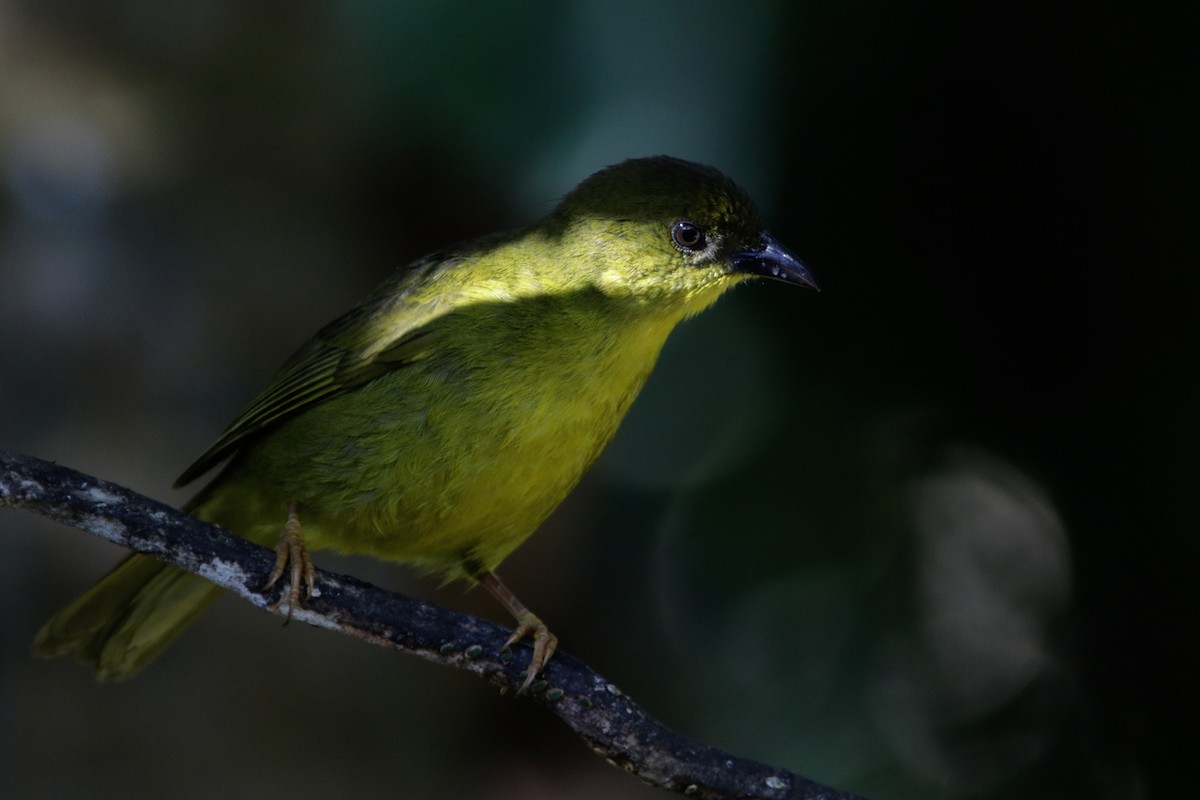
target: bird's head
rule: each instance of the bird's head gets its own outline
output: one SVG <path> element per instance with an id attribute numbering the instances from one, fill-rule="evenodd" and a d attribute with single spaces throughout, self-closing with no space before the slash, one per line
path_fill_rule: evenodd
<path id="1" fill-rule="evenodd" d="M 737 184 L 714 168 L 674 158 L 663 156 L 628 160 L 595 173 L 567 195 L 546 222 L 570 251 L 570 261 L 593 265 L 595 281 L 609 294 L 622 294 L 651 303 L 676 305 L 687 315 L 698 312 L 713 302 L 725 289 L 747 278 L 764 277 L 817 289 L 816 281 L 806 266 L 765 231 L 753 202 Z"/>

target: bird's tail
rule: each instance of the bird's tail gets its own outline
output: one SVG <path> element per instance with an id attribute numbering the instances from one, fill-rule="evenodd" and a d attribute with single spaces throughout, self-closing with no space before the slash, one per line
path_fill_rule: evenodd
<path id="1" fill-rule="evenodd" d="M 122 561 L 103 578 L 45 624 L 34 641 L 33 652 L 41 657 L 54 657 L 73 652 L 79 661 L 92 667 L 100 681 L 119 681 L 133 676 L 151 661 L 221 593 L 221 589 L 208 581 L 145 555 L 134 554 Z"/>

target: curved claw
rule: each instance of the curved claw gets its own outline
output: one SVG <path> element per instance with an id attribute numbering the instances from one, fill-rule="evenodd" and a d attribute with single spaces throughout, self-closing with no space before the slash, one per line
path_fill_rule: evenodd
<path id="1" fill-rule="evenodd" d="M 518 690 L 518 694 L 524 694 L 547 663 L 557 649 L 558 639 L 539 618 L 526 610 L 524 614 L 518 616 L 518 626 L 502 647 L 502 652 L 531 635 L 533 640 L 533 652 L 525 679 Z"/>
<path id="2" fill-rule="evenodd" d="M 541 620 L 524 606 L 500 580 L 495 573 L 488 572 L 477 576 L 480 581 L 509 611 L 517 621 L 517 627 L 501 649 L 506 650 L 523 639 L 532 636 L 533 642 L 533 653 L 525 679 L 518 690 L 518 694 L 526 693 L 537 675 L 545 666 L 556 650 L 558 641 Z"/>
<path id="3" fill-rule="evenodd" d="M 305 547 L 303 534 L 298 514 L 298 507 L 295 501 L 290 501 L 287 505 L 287 518 L 276 549 L 276 559 L 272 570 L 262 587 L 264 590 L 274 586 L 287 570 L 290 579 L 288 591 L 275 603 L 269 607 L 274 610 L 287 603 L 287 618 L 284 622 L 290 621 L 294 608 L 302 604 L 302 599 L 309 600 L 319 595 L 315 579 L 315 568 Z"/>

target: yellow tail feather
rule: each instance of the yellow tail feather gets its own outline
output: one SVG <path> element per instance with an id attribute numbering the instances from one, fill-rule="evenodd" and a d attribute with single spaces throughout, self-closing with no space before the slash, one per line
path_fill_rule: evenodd
<path id="1" fill-rule="evenodd" d="M 119 681 L 133 676 L 151 661 L 221 593 L 221 589 L 208 581 L 147 556 L 136 554 L 127 558 L 81 596 L 46 623 L 36 637 L 33 647 L 36 656 L 52 657 L 74 652 L 79 661 L 92 667 L 100 681 Z"/>

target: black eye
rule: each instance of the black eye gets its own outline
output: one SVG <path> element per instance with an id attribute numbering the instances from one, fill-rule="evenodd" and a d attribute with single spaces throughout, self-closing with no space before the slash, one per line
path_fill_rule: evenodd
<path id="1" fill-rule="evenodd" d="M 703 231 L 697 226 L 690 222 L 680 220 L 673 225 L 671 232 L 673 242 L 682 249 L 690 251 L 701 249 L 705 246 L 705 237 Z"/>

